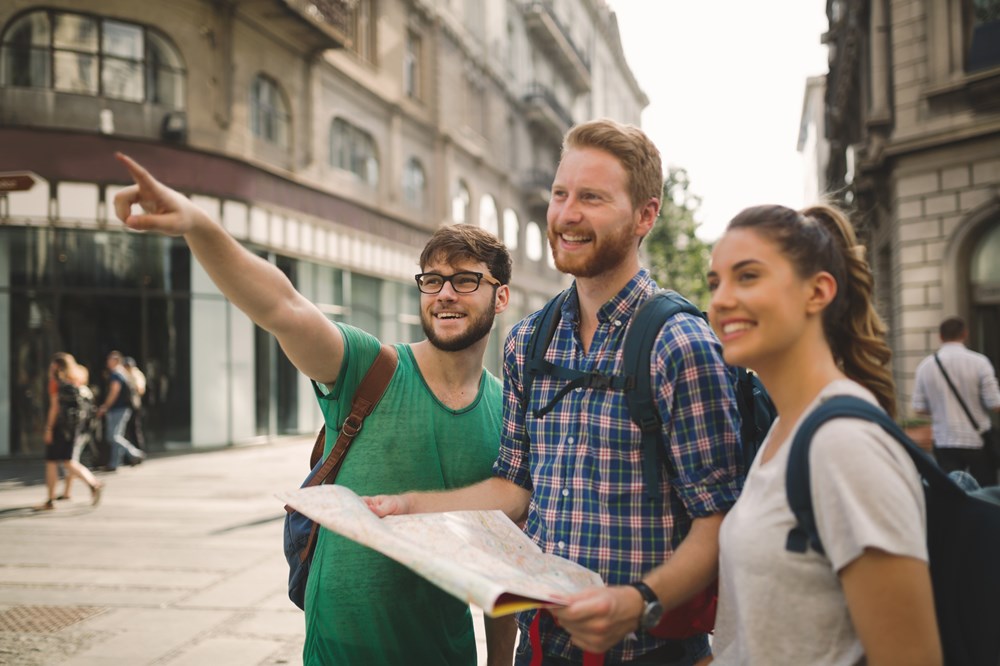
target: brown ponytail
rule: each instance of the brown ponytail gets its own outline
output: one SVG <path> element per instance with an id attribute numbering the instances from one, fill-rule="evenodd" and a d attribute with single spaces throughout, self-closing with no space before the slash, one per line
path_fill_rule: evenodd
<path id="1" fill-rule="evenodd" d="M 895 416 L 894 384 L 890 367 L 891 351 L 885 340 L 886 328 L 873 307 L 873 278 L 864 254 L 864 247 L 858 244 L 854 230 L 847 216 L 836 207 L 824 204 L 811 207 L 798 212 L 783 206 L 758 206 L 741 211 L 728 225 L 728 229 L 750 228 L 776 243 L 801 277 L 807 277 L 824 270 L 833 276 L 838 286 L 837 295 L 823 313 L 824 332 L 834 358 L 848 377 L 869 389 L 890 416 Z"/>

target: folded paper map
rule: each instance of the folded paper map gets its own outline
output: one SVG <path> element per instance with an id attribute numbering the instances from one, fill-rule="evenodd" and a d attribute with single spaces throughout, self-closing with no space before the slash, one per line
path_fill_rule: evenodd
<path id="1" fill-rule="evenodd" d="M 567 596 L 586 588 L 604 584 L 597 574 L 569 560 L 543 552 L 512 522 L 500 511 L 468 511 L 390 516 L 380 520 L 350 489 L 335 485 L 321 485 L 278 494 L 278 498 L 299 512 L 329 529 L 394 559 L 454 596 L 480 607 L 491 617 L 533 608 L 563 605 Z"/>

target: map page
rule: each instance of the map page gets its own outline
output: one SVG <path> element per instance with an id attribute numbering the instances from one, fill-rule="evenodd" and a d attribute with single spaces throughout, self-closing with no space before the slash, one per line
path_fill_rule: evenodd
<path id="1" fill-rule="evenodd" d="M 342 486 L 322 485 L 278 494 L 278 498 L 297 511 L 325 527 L 394 559 L 454 596 L 480 607 L 491 617 L 534 608 L 564 605 L 566 597 L 588 587 L 604 585 L 598 574 L 564 558 L 544 553 L 501 511 L 466 511 L 418 514 L 378 518 L 353 491 Z"/>

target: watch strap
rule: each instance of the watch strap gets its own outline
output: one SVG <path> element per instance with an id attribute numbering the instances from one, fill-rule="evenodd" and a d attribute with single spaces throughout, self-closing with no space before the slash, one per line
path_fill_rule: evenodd
<path id="1" fill-rule="evenodd" d="M 658 597 L 649 585 L 642 581 L 637 581 L 628 584 L 638 590 L 647 604 L 657 602 L 659 601 Z"/>

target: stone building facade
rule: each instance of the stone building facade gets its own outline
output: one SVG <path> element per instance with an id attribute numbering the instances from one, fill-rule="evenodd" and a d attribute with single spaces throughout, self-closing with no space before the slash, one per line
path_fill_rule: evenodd
<path id="1" fill-rule="evenodd" d="M 853 207 L 875 270 L 880 311 L 889 324 L 894 355 L 894 370 L 903 414 L 907 413 L 917 363 L 939 345 L 937 327 L 943 318 L 957 315 L 966 319 L 971 329 L 970 345 L 1000 366 L 1000 2 L 992 0 L 831 0 L 828 4 L 830 61 L 826 97 L 826 122 L 830 151 L 826 178 L 828 188 Z"/>
<path id="2" fill-rule="evenodd" d="M 150 379 L 147 425 L 153 449 L 215 446 L 312 431 L 321 422 L 309 385 L 286 361 L 273 341 L 224 300 L 179 241 L 125 232 L 114 218 L 111 201 L 128 177 L 111 155 L 125 151 L 213 214 L 233 236 L 289 274 L 298 288 L 336 320 L 356 324 L 391 342 L 421 338 L 414 280 L 418 252 L 437 226 L 465 220 L 497 232 L 515 255 L 512 307 L 498 322 L 486 363 L 498 373 L 501 339 L 520 317 L 536 309 L 563 284 L 545 243 L 545 205 L 562 135 L 575 122 L 604 115 L 637 125 L 646 99 L 624 60 L 614 15 L 602 0 L 179 0 L 168 3 L 137 3 L 120 0 L 11 0 L 0 5 L 0 173 L 29 173 L 37 182 L 28 190 L 0 191 L 0 425 L 0 456 L 41 454 L 47 360 L 54 351 L 69 351 L 89 367 L 98 388 L 105 354 L 113 348 L 135 357 Z"/>

